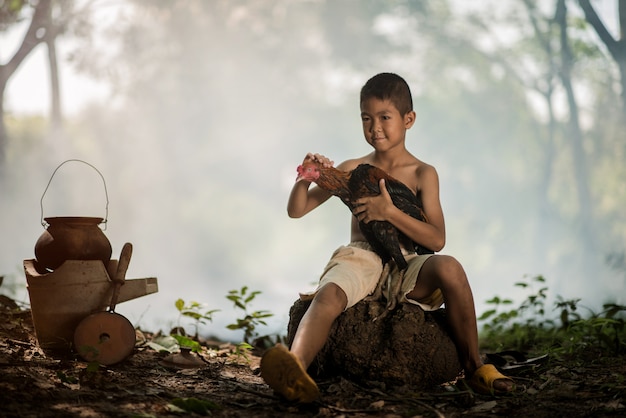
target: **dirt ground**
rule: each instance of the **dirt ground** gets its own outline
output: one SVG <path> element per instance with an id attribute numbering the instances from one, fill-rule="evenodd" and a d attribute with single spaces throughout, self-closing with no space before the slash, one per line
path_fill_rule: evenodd
<path id="1" fill-rule="evenodd" d="M 513 396 L 497 397 L 474 395 L 458 382 L 415 393 L 408 388 L 386 388 L 374 382 L 353 382 L 339 377 L 318 382 L 322 393 L 321 401 L 310 405 L 291 404 L 275 396 L 259 376 L 259 357 L 253 352 L 246 358 L 236 355 L 233 344 L 206 343 L 198 356 L 202 361 L 202 368 L 177 369 L 162 363 L 170 354 L 156 351 L 148 344 L 154 336 L 147 332 L 137 331 L 137 343 L 133 355 L 119 364 L 106 367 L 92 365 L 71 357 L 63 360 L 46 357 L 37 343 L 29 311 L 17 308 L 5 300 L 0 305 L 0 404 L 0 417 L 170 417 L 193 416 L 236 417 L 485 417 L 497 416 L 518 417 L 614 417 L 626 415 L 626 358 L 591 358 L 585 363 L 546 359 L 541 364 L 507 371 L 516 379 L 518 390 Z"/>

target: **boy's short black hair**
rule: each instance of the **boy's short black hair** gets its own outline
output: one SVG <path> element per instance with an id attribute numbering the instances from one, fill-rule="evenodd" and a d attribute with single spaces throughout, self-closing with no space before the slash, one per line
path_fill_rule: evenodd
<path id="1" fill-rule="evenodd" d="M 391 101 L 402 115 L 404 115 L 413 110 L 413 105 L 411 92 L 408 84 L 403 78 L 396 74 L 392 73 L 380 73 L 369 79 L 361 89 L 360 98 L 360 104 L 371 98 L 376 98 L 380 100 L 387 100 Z"/>

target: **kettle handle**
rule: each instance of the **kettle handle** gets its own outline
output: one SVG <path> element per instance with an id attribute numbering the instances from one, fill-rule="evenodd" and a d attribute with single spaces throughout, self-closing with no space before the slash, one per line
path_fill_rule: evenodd
<path id="1" fill-rule="evenodd" d="M 102 222 L 105 226 L 104 225 L 104 230 L 106 230 L 106 226 L 108 219 L 108 210 L 109 200 L 107 188 L 105 179 L 101 173 L 96 167 L 89 163 L 85 161 L 78 159 L 70 159 L 60 163 L 57 167 L 53 172 L 48 182 L 40 200 L 41 216 L 41 224 L 45 229 L 48 225 L 44 220 L 43 200 L 48 189 L 56 172 L 65 164 L 69 162 L 80 162 L 85 164 L 93 168 L 100 176 L 103 182 L 105 195 L 106 199 L 105 212 L 105 216 Z"/>

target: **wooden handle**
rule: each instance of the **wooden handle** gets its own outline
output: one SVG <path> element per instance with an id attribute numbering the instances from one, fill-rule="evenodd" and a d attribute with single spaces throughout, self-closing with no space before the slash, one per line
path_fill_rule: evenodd
<path id="1" fill-rule="evenodd" d="M 115 277 L 112 279 L 118 284 L 123 285 L 125 281 L 125 277 L 130 261 L 132 254 L 132 243 L 125 243 L 121 251 L 116 273 Z"/>
<path id="2" fill-rule="evenodd" d="M 132 254 L 132 243 L 125 243 L 121 251 L 121 252 L 115 277 L 111 279 L 114 283 L 113 293 L 109 310 L 111 312 L 113 312 L 119 296 L 120 287 L 125 283 L 125 277 L 130 261 Z"/>

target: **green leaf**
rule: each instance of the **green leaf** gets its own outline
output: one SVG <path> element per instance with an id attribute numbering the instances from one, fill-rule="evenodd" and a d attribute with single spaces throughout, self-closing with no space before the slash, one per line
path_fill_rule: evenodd
<path id="1" fill-rule="evenodd" d="M 202 317 L 199 313 L 192 311 L 186 311 L 182 312 L 182 314 L 183 316 L 190 317 L 197 320 L 201 318 Z"/>
<path id="2" fill-rule="evenodd" d="M 196 341 L 186 336 L 178 335 L 172 335 L 173 338 L 177 341 L 179 346 L 182 347 L 188 348 L 195 352 L 199 352 L 201 349 L 201 344 Z"/>
<path id="3" fill-rule="evenodd" d="M 178 311 L 182 311 L 184 307 L 184 303 L 183 299 L 180 299 L 180 298 L 176 300 L 175 305 Z"/>
<path id="4" fill-rule="evenodd" d="M 492 309 L 484 312 L 478 319 L 480 321 L 485 320 L 492 316 L 496 313 L 497 310 L 496 309 Z"/>

